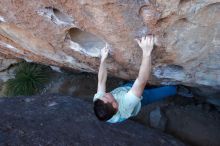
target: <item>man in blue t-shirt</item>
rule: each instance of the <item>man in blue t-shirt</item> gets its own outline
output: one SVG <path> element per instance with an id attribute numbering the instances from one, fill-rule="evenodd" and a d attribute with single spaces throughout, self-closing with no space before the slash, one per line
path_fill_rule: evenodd
<path id="1" fill-rule="evenodd" d="M 143 54 L 142 61 L 139 72 L 138 76 L 134 83 L 129 83 L 117 88 L 109 93 L 106 93 L 106 82 L 107 78 L 106 59 L 108 55 L 109 51 L 107 46 L 101 50 L 101 61 L 99 70 L 98 75 L 98 88 L 93 100 L 94 104 L 94 110 L 95 114 L 99 120 L 108 122 L 112 123 L 121 122 L 130 117 L 137 115 L 141 108 L 141 104 L 144 105 L 151 103 L 176 94 L 176 86 L 165 86 L 152 89 L 145 89 L 145 87 L 149 78 L 151 69 L 151 53 L 153 49 L 154 40 L 154 36 L 147 36 L 136 40 L 141 49 Z"/>

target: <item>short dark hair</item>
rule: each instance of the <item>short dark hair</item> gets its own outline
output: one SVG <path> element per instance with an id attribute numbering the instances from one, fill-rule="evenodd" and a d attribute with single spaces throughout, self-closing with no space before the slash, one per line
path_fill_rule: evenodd
<path id="1" fill-rule="evenodd" d="M 113 107 L 111 103 L 103 103 L 105 102 L 99 99 L 97 99 L 94 103 L 94 111 L 97 118 L 101 121 L 106 121 L 113 117 L 113 116 L 116 112 L 117 110 Z"/>

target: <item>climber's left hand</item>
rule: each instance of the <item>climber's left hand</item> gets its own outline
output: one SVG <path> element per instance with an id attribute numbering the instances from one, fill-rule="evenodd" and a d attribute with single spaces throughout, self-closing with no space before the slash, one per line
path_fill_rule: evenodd
<path id="1" fill-rule="evenodd" d="M 109 50 L 107 43 L 106 45 L 101 51 L 101 61 L 105 61 L 108 56 Z"/>

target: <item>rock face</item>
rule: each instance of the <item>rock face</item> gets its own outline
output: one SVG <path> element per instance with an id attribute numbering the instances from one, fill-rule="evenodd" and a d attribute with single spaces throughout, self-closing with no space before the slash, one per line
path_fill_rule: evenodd
<path id="1" fill-rule="evenodd" d="M 136 116 L 134 120 L 138 121 L 147 126 L 150 126 L 159 130 L 165 130 L 165 132 L 171 134 L 189 144 L 193 146 L 219 146 L 220 140 L 220 109 L 218 106 L 214 106 L 203 102 L 199 102 L 189 98 L 180 97 L 176 96 L 173 100 L 167 99 L 162 101 L 153 103 L 146 106 L 142 106 L 140 113 Z M 212 102 L 217 102 L 213 100 Z"/>
<path id="2" fill-rule="evenodd" d="M 107 43 L 111 49 L 108 61 L 108 66 L 109 74 L 126 79 L 134 79 L 137 75 L 141 59 L 141 50 L 133 39 L 150 33 L 156 35 L 155 48 L 153 55 L 153 66 L 151 83 L 172 84 L 180 83 L 194 87 L 206 87 L 216 90 L 220 90 L 220 40 L 220 0 L 141 0 L 137 1 L 131 0 L 40 0 L 18 0 L 14 1 L 0 0 L 0 53 L 10 55 L 27 60 L 60 67 L 65 67 L 88 72 L 98 72 L 100 49 Z"/>
<path id="3" fill-rule="evenodd" d="M 93 113 L 92 107 L 89 103 L 69 97 L 62 97 L 50 96 L 40 97 L 36 96 L 34 97 L 4 98 L 0 98 L 0 145 L 19 145 L 28 146 L 51 145 L 55 146 L 66 145 L 90 145 L 109 146 L 116 145 L 125 146 L 129 145 L 130 146 L 134 145 L 143 146 L 184 146 L 184 144 L 170 136 L 154 130 L 150 129 L 131 121 L 127 121 L 123 123 L 113 125 L 101 122 L 96 119 Z"/>
<path id="4" fill-rule="evenodd" d="M 16 59 L 15 57 L 11 56 L 4 55 L 0 53 L 0 82 L 4 82 L 8 80 L 9 79 L 14 77 L 14 68 L 12 68 L 14 67 L 10 68 L 12 65 L 17 63 L 21 61 L 20 59 Z"/>
<path id="5" fill-rule="evenodd" d="M 0 72 L 5 70 L 9 68 L 10 66 L 19 62 L 19 60 L 14 58 L 6 57 L 8 56 L 3 56 L 2 54 L 2 57 L 0 53 Z"/>
<path id="6" fill-rule="evenodd" d="M 169 121 L 167 125 L 166 130 L 170 133 L 174 134 L 179 138 L 186 140 L 192 145 L 206 146 L 209 145 L 215 146 L 219 146 L 220 142 L 220 124 L 219 126 L 220 120 L 220 116 L 219 112 L 215 111 L 214 112 L 210 110 L 210 111 L 206 109 L 206 112 L 205 110 L 198 107 L 188 105 L 183 108 L 176 106 L 170 106 L 166 111 L 166 115 Z"/>

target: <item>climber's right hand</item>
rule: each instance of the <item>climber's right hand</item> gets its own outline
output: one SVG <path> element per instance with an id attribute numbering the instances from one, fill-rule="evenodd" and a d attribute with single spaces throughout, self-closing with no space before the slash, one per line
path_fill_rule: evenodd
<path id="1" fill-rule="evenodd" d="M 153 51 L 154 39 L 153 35 L 149 35 L 144 37 L 143 37 L 140 39 L 135 39 L 138 44 L 142 50 L 143 52 L 143 54 L 147 55 L 151 55 L 152 49 Z"/>

